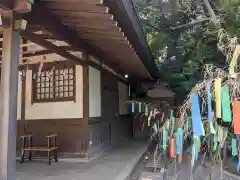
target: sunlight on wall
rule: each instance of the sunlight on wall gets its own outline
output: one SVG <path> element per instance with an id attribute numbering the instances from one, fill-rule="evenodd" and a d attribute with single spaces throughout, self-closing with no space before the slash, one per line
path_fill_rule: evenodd
<path id="1" fill-rule="evenodd" d="M 26 82 L 26 120 L 43 119 L 50 119 L 77 118 L 82 118 L 83 116 L 83 81 L 82 66 L 78 65 L 76 67 L 76 102 L 71 101 L 67 102 L 59 102 L 37 103 L 31 103 L 32 97 L 32 72 L 30 69 L 27 73 Z"/>
<path id="2" fill-rule="evenodd" d="M 89 67 L 89 117 L 100 117 L 101 115 L 101 75 L 100 71 L 92 67 Z"/>

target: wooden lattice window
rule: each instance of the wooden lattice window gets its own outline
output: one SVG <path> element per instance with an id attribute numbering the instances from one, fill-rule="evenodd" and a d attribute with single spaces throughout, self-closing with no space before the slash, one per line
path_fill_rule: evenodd
<path id="1" fill-rule="evenodd" d="M 75 66 L 72 64 L 63 64 L 65 63 L 58 64 L 60 63 L 56 64 L 50 63 L 52 64 L 48 64 L 48 66 L 44 64 L 44 65 L 40 72 L 39 68 L 34 68 L 33 73 L 33 102 L 46 102 L 67 101 L 75 101 L 75 85 L 76 87 L 75 78 Z"/>

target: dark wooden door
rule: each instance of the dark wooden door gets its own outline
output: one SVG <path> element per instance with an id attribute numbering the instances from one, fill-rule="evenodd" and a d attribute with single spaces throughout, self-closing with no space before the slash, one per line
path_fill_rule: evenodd
<path id="1" fill-rule="evenodd" d="M 102 115 L 103 121 L 107 122 L 109 126 L 109 136 L 110 142 L 113 146 L 117 141 L 118 131 L 117 132 L 118 114 L 118 95 L 117 80 L 112 75 L 108 74 L 104 74 L 102 77 L 103 90 L 102 95 Z"/>

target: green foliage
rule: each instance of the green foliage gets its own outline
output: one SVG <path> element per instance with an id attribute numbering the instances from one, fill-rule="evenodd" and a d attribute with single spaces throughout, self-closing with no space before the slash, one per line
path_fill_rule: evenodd
<path id="1" fill-rule="evenodd" d="M 179 0 L 169 0 L 168 2 L 161 0 L 135 0 L 136 8 L 143 26 L 143 28 L 159 69 L 161 80 L 167 82 L 169 87 L 173 90 L 178 98 L 177 101 L 182 101 L 185 97 L 185 96 L 194 85 L 203 78 L 201 71 L 205 63 L 213 63 L 220 66 L 224 66 L 225 58 L 222 53 L 218 49 L 217 44 L 218 40 L 215 26 L 205 20 L 208 14 L 201 0 L 189 1 L 190 2 Z M 221 26 L 229 32 L 231 36 L 240 36 L 240 0 L 214 0 L 210 2 L 215 13 L 221 20 Z"/>

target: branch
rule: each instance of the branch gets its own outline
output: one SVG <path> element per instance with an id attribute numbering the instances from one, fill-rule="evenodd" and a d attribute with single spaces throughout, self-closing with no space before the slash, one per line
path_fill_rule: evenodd
<path id="1" fill-rule="evenodd" d="M 181 29 L 182 28 L 186 28 L 199 24 L 210 21 L 212 19 L 208 18 L 204 18 L 204 19 L 193 21 L 189 23 L 181 25 L 175 27 L 171 27 L 172 30 Z"/>
<path id="2" fill-rule="evenodd" d="M 217 18 L 209 2 L 209 0 L 203 0 L 204 3 L 207 9 L 210 16 L 210 20 L 212 21 L 215 26 L 216 24 L 217 26 L 218 22 Z"/>
<path id="3" fill-rule="evenodd" d="M 166 31 L 166 29 L 162 29 L 148 23 L 145 23 L 146 25 L 152 28 L 157 31 Z"/>
<path id="4" fill-rule="evenodd" d="M 193 21 L 189 23 L 181 25 L 175 27 L 171 27 L 164 29 L 159 28 L 153 25 L 146 23 L 146 25 L 154 29 L 154 30 L 161 31 L 166 31 L 170 29 L 171 30 L 175 30 L 183 28 L 188 28 L 195 25 L 210 21 L 212 19 L 208 18 L 204 18 L 204 19 Z"/>

